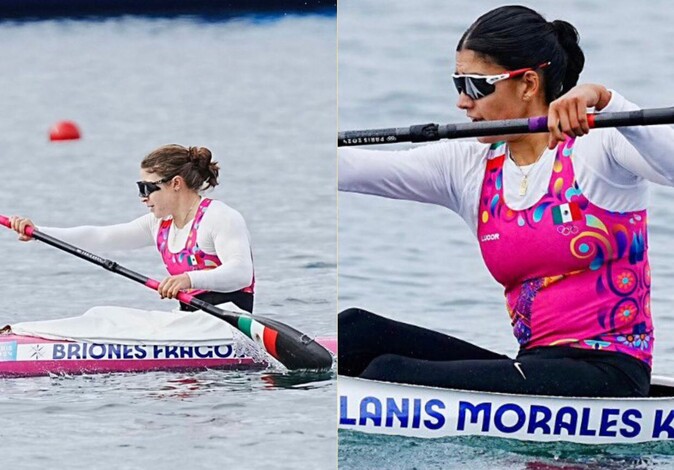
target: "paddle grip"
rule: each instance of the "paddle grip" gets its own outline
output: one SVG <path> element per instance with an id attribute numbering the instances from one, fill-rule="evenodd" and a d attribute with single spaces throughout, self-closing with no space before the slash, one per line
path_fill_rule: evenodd
<path id="1" fill-rule="evenodd" d="M 409 142 L 420 142 L 435 141 L 440 139 L 439 130 L 439 125 L 434 123 L 427 123 L 429 124 L 416 125 L 410 126 L 409 133 L 410 138 Z"/>
<path id="2" fill-rule="evenodd" d="M 541 116 L 528 119 L 528 126 L 530 132 L 542 132 L 547 131 L 547 116 Z"/>
<path id="3" fill-rule="evenodd" d="M 183 292 L 179 292 L 177 296 L 177 299 L 182 302 L 186 304 L 190 304 L 195 298 L 193 295 Z"/>
<path id="4" fill-rule="evenodd" d="M 1 215 L 0 216 L 0 225 L 4 225 L 6 227 L 11 229 L 11 223 L 9 218 L 5 216 Z M 33 232 L 34 228 L 30 226 L 25 229 L 25 234 L 31 237 L 33 236 Z"/>
<path id="5" fill-rule="evenodd" d="M 192 295 L 184 292 L 179 292 L 176 298 L 180 301 L 186 304 L 190 304 L 194 298 Z M 159 286 L 160 286 L 160 282 L 154 279 L 148 278 L 145 282 L 146 286 L 154 290 L 158 290 Z"/>

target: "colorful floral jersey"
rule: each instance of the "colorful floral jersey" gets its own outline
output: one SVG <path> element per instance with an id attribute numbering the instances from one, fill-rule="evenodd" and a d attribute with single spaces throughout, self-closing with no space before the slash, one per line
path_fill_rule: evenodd
<path id="1" fill-rule="evenodd" d="M 574 140 L 570 139 L 558 146 L 547 193 L 529 209 L 513 210 L 506 205 L 503 195 L 503 164 L 509 152 L 505 143 L 493 144 L 489 152 L 480 198 L 478 219 L 478 238 L 485 263 L 495 279 L 505 287 L 506 302 L 516 338 L 523 348 L 563 345 L 587 349 L 615 351 L 628 354 L 651 365 L 654 336 L 650 307 L 650 270 L 647 255 L 647 225 L 646 210 L 620 213 L 602 209 L 588 200 L 576 182 L 572 159 Z"/>
<path id="2" fill-rule="evenodd" d="M 169 250 L 168 243 L 168 235 L 172 223 L 172 219 L 162 221 L 157 234 L 156 244 L 169 273 L 172 275 L 178 275 L 190 271 L 209 269 L 216 268 L 222 264 L 217 255 L 213 255 L 206 253 L 200 249 L 197 243 L 197 232 L 204 215 L 212 200 L 204 197 L 197 209 L 185 246 L 181 251 L 174 253 Z M 254 293 L 254 287 L 255 281 L 253 276 L 252 284 L 241 291 L 248 293 Z M 190 294 L 195 295 L 206 291 L 194 289 L 190 291 Z"/>

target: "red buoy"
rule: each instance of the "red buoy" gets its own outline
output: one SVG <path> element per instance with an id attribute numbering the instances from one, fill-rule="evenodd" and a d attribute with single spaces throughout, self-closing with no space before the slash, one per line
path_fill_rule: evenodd
<path id="1" fill-rule="evenodd" d="M 59 121 L 50 128 L 49 135 L 50 140 L 52 141 L 75 140 L 80 138 L 81 136 L 78 126 L 74 122 L 70 121 Z"/>

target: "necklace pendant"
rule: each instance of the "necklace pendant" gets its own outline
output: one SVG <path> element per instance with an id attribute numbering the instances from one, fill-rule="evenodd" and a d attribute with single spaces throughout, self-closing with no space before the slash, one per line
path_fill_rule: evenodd
<path id="1" fill-rule="evenodd" d="M 528 179 L 525 175 L 521 181 L 519 188 L 519 195 L 521 196 L 525 196 L 528 188 Z"/>

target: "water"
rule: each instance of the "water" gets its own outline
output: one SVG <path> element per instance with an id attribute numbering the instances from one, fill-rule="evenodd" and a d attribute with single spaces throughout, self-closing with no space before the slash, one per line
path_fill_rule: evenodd
<path id="1" fill-rule="evenodd" d="M 39 225 L 63 226 L 125 222 L 146 213 L 135 188 L 141 157 L 165 142 L 208 146 L 221 165 L 221 183 L 211 195 L 241 211 L 252 235 L 257 277 L 256 310 L 314 335 L 336 335 L 336 219 L 334 131 L 336 127 L 335 16 L 290 16 L 207 21 L 191 18 L 160 19 L 124 18 L 93 21 L 51 21 L 1 24 L 0 77 L 3 139 L 0 213 L 28 215 Z M 335 375 L 285 374 L 273 370 L 253 372 L 150 373 L 0 380 L 0 431 L 4 468 L 43 468 L 48 467 L 149 469 L 214 468 L 295 468 L 315 461 L 314 468 L 334 468 L 336 450 Z M 95 305 L 111 305 L 170 310 L 174 305 L 139 285 L 40 243 L 20 244 L 8 230 L 0 232 L 0 252 L 2 256 L 0 322 L 7 323 L 78 315 Z M 98 253 L 142 273 L 159 279 L 166 274 L 156 251 Z M 72 119 L 82 127 L 82 141 L 49 144 L 47 128 L 60 119 Z"/>
<path id="2" fill-rule="evenodd" d="M 474 437 L 449 438 L 429 440 L 394 436 L 369 435 L 348 431 L 340 431 L 340 469 L 349 468 L 374 469 L 378 468 L 433 469 L 443 469 L 466 468 L 483 470 L 592 470 L 615 470 L 661 468 L 671 468 L 671 460 L 674 454 L 671 444 L 662 442 L 636 445 L 591 446 L 566 443 L 530 443 L 496 438 Z"/>
<path id="3" fill-rule="evenodd" d="M 485 269 L 472 234 L 460 218 L 443 208 L 343 193 L 339 195 L 339 309 L 358 306 L 401 320 L 446 332 L 506 354 L 515 354 L 516 346 L 504 307 L 502 290 Z M 454 69 L 454 50 L 462 32 L 481 14 L 504 3 L 490 0 L 478 2 L 429 0 L 414 2 L 388 2 L 385 7 L 375 0 L 339 0 L 339 130 L 405 126 L 430 122 L 464 122 L 466 116 L 455 107 L 456 97 L 450 75 Z M 674 93 L 667 70 L 673 55 L 672 50 L 674 11 L 665 0 L 649 2 L 648 7 L 627 1 L 602 2 L 564 1 L 521 1 L 545 14 L 549 20 L 563 18 L 578 27 L 587 61 L 581 81 L 602 83 L 617 90 L 643 107 L 660 107 L 674 104 Z M 340 432 L 339 468 L 469 468 L 473 469 L 614 468 L 671 468 L 674 464 L 671 445 L 581 450 L 579 445 L 566 451 L 532 444 L 514 445 L 502 440 L 469 440 L 423 441 Z M 650 252 L 653 274 L 653 311 L 659 334 L 655 349 L 654 374 L 674 375 L 674 339 L 666 333 L 674 327 L 673 303 L 674 257 L 670 247 L 674 212 L 670 204 L 672 189 L 654 186 L 650 211 Z"/>

